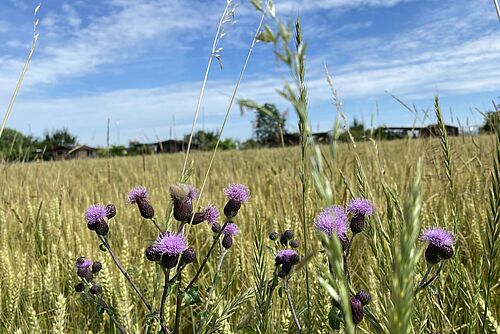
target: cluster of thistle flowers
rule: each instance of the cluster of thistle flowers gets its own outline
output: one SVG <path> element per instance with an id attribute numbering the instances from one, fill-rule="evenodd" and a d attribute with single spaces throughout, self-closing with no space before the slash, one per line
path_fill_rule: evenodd
<path id="1" fill-rule="evenodd" d="M 87 222 L 87 226 L 89 230 L 95 231 L 97 235 L 104 236 L 109 232 L 109 227 L 108 223 L 105 219 L 112 219 L 116 214 L 116 208 L 113 204 L 109 204 L 104 206 L 98 204 L 94 204 L 89 207 L 86 211 L 85 216 Z"/>
<path id="2" fill-rule="evenodd" d="M 350 252 L 353 238 L 364 230 L 368 217 L 374 213 L 374 206 L 369 200 L 362 198 L 352 199 L 347 208 L 335 205 L 329 207 L 320 212 L 314 219 L 314 225 L 317 230 L 329 237 L 337 235 L 343 247 L 345 264 Z M 450 259 L 453 255 L 453 236 L 450 232 L 440 228 L 431 228 L 423 231 L 421 235 L 420 239 L 428 243 L 425 253 L 425 257 L 429 265 L 429 269 L 440 261 Z M 353 322 L 356 324 L 362 321 L 364 313 L 364 306 L 368 304 L 371 300 L 371 296 L 369 292 L 362 290 L 350 299 L 350 304 L 353 318 Z M 419 286 L 420 289 L 430 283 L 437 275 L 430 280 L 423 279 Z M 349 229 L 352 235 L 350 240 L 348 234 Z M 348 270 L 347 265 L 344 269 Z"/>
<path id="3" fill-rule="evenodd" d="M 101 292 L 101 288 L 98 283 L 95 282 L 95 276 L 97 276 L 102 267 L 101 263 L 98 261 L 93 262 L 89 259 L 83 257 L 79 257 L 76 261 L 76 271 L 77 275 L 82 281 L 76 284 L 74 287 L 76 292 L 85 292 L 86 287 L 90 286 L 89 291 L 91 294 L 96 295 Z"/>
<path id="4" fill-rule="evenodd" d="M 300 262 L 300 257 L 294 249 L 288 249 L 287 250 L 288 246 L 295 249 L 299 247 L 299 243 L 297 240 L 293 240 L 294 236 L 293 231 L 289 230 L 285 230 L 281 235 L 277 232 L 273 232 L 269 235 L 269 239 L 276 242 L 275 243 L 279 246 L 277 242 L 279 238 L 279 245 L 285 248 L 278 251 L 275 258 L 275 262 L 276 270 L 278 277 L 283 278 L 287 277 L 291 273 L 293 266 Z"/>
<path id="5" fill-rule="evenodd" d="M 180 260 L 182 265 L 194 262 L 196 258 L 196 252 L 193 246 L 188 246 L 187 240 L 183 234 L 183 228 L 185 224 L 197 225 L 205 221 L 210 225 L 213 232 L 217 234 L 223 234 L 222 246 L 228 250 L 233 244 L 233 238 L 239 231 L 237 225 L 231 220 L 238 212 L 242 204 L 249 199 L 249 194 L 248 190 L 245 186 L 238 184 L 229 185 L 224 191 L 228 199 L 224 212 L 227 220 L 222 229 L 218 222 L 219 218 L 219 211 L 214 205 L 210 205 L 200 212 L 193 212 L 193 202 L 199 196 L 196 190 L 193 186 L 184 184 L 176 184 L 169 187 L 170 195 L 173 202 L 173 215 L 175 219 L 181 223 L 178 232 L 161 232 L 155 241 L 146 249 L 145 254 L 148 260 L 155 262 L 160 262 L 165 268 L 170 269 L 175 268 Z M 137 187 L 133 189 L 129 194 L 130 203 L 136 203 L 143 218 L 153 218 L 154 211 L 148 200 L 148 195 L 146 189 Z"/>
<path id="6" fill-rule="evenodd" d="M 341 242 L 344 253 L 344 262 L 349 255 L 352 241 L 355 235 L 362 232 L 365 228 L 367 217 L 373 214 L 374 210 L 373 204 L 367 199 L 358 198 L 352 200 L 346 208 L 335 205 L 329 207 L 320 212 L 314 219 L 314 225 L 317 230 L 331 238 L 335 233 Z M 350 299 L 350 303 L 353 321 L 356 325 L 363 320 L 364 314 L 364 306 L 368 304 L 371 300 L 371 296 L 369 292 L 362 290 Z M 348 234 L 349 229 L 352 233 L 351 239 L 349 239 Z"/>

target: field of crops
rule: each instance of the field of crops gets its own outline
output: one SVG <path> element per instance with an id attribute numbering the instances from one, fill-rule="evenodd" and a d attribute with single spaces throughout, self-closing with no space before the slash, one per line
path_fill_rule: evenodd
<path id="1" fill-rule="evenodd" d="M 93 203 L 115 203 L 117 210 L 116 217 L 110 221 L 109 242 L 119 259 L 156 311 L 159 307 L 163 280 L 160 266 L 145 259 L 144 250 L 157 236 L 158 232 L 151 222 L 141 218 L 136 207 L 127 203 L 127 191 L 138 185 L 148 188 L 159 225 L 177 231 L 178 223 L 169 218 L 171 204 L 168 187 L 179 180 L 184 155 L 178 154 L 128 158 L 81 160 L 51 163 L 5 164 L 1 166 L 2 177 L 0 223 L 0 310 L 1 333 L 118 333 L 107 313 L 101 314 L 92 301 L 73 289 L 79 279 L 75 272 L 75 261 L 80 255 L 102 262 L 103 267 L 97 278 L 102 288 L 102 296 L 113 309 L 113 313 L 130 333 L 157 333 L 160 325 L 151 316 L 112 261 L 108 253 L 100 250 L 100 242 L 95 233 L 87 229 L 84 212 Z M 488 271 L 488 231 L 489 193 L 492 188 L 491 169 L 496 152 L 494 136 L 451 138 L 449 145 L 451 156 L 445 159 L 439 139 L 425 139 L 382 142 L 365 141 L 354 145 L 340 144 L 334 160 L 328 147 L 322 147 L 325 173 L 330 180 L 335 204 L 346 205 L 351 198 L 365 196 L 374 202 L 375 211 L 366 228 L 354 241 L 350 261 L 351 291 L 368 290 L 374 298 L 367 308 L 364 320 L 356 326 L 357 333 L 393 333 L 402 310 L 412 302 L 397 299 L 398 281 L 407 279 L 414 290 L 425 271 L 424 242 L 416 241 L 416 252 L 398 262 L 400 231 L 408 221 L 413 199 L 421 197 L 422 206 L 418 221 L 421 227 L 440 226 L 455 232 L 455 255 L 446 261 L 438 278 L 429 286 L 418 293 L 410 316 L 413 333 L 480 333 L 486 319 L 485 332 L 500 332 L 499 270 Z M 218 154 L 200 201 L 202 208 L 211 203 L 222 209 L 225 203 L 223 190 L 230 182 L 248 185 L 252 197 L 235 218 L 240 230 L 222 265 L 210 302 L 206 308 L 207 294 L 222 247 L 217 246 L 197 282 L 201 301 L 183 305 L 180 321 L 180 333 L 191 333 L 198 325 L 201 315 L 207 318 L 203 332 L 235 333 L 235 332 L 297 333 L 281 280 L 266 313 L 268 327 L 263 329 L 259 305 L 259 289 L 273 278 L 274 244 L 267 238 L 270 232 L 292 229 L 300 245 L 296 250 L 304 258 L 304 240 L 315 254 L 289 276 L 290 291 L 303 332 L 330 333 L 329 314 L 333 300 L 321 282 L 327 281 L 328 267 L 320 236 L 313 226 L 314 217 L 326 204 L 316 192 L 309 164 L 305 174 L 308 235 L 304 236 L 301 220 L 301 185 L 299 171 L 300 152 L 298 148 L 229 151 Z M 184 270 L 184 286 L 190 280 L 212 243 L 213 234 L 206 223 L 188 229 L 188 241 L 198 252 L 197 260 Z M 200 188 L 209 160 L 210 154 L 194 152 L 191 156 L 193 162 L 188 183 Z M 166 322 L 170 329 L 174 321 L 176 293 L 170 293 L 167 299 Z M 402 277 L 398 265 L 419 257 L 417 265 L 409 277 Z M 418 159 L 422 160 L 420 189 L 413 188 Z M 489 281 L 491 288 L 489 302 L 485 318 L 485 287 Z M 308 268 L 308 286 L 304 277 Z M 444 167 L 449 160 L 451 168 Z"/>

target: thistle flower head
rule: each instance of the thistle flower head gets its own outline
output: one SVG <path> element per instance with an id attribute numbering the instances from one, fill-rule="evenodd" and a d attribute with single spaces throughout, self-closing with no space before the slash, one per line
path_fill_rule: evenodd
<path id="1" fill-rule="evenodd" d="M 97 204 L 93 204 L 95 205 L 91 205 L 86 211 L 85 214 L 85 218 L 89 224 L 95 224 L 102 221 L 106 218 L 106 213 L 107 215 L 106 209 L 104 206 Z"/>
<path id="2" fill-rule="evenodd" d="M 211 225 L 217 222 L 219 218 L 219 210 L 213 205 L 208 205 L 203 211 L 203 218 Z"/>
<path id="3" fill-rule="evenodd" d="M 161 233 L 153 244 L 154 249 L 160 254 L 163 255 L 176 256 L 180 254 L 187 249 L 187 241 L 185 237 L 181 234 L 177 234 L 169 232 Z"/>
<path id="4" fill-rule="evenodd" d="M 248 201 L 250 197 L 249 191 L 247 187 L 241 184 L 230 184 L 229 186 L 224 189 L 224 193 L 230 201 L 231 200 L 232 200 L 239 203 L 244 203 Z"/>
<path id="5" fill-rule="evenodd" d="M 198 194 L 194 186 L 180 183 L 176 183 L 176 184 L 171 185 L 169 189 L 170 196 L 176 201 L 183 201 L 187 199 L 187 200 L 191 202 L 198 197 Z"/>
<path id="6" fill-rule="evenodd" d="M 432 245 L 440 248 L 444 247 L 453 248 L 454 238 L 452 233 L 444 229 L 440 228 L 430 228 L 425 230 L 422 234 L 420 239 L 427 242 Z"/>
<path id="7" fill-rule="evenodd" d="M 227 224 L 222 232 L 224 235 L 231 236 L 235 236 L 237 233 L 238 235 L 239 230 L 236 224 L 231 222 Z"/>
<path id="8" fill-rule="evenodd" d="M 79 257 L 76 262 L 76 268 L 77 270 L 86 269 L 92 266 L 92 261 L 83 257 Z"/>
<path id="9" fill-rule="evenodd" d="M 348 206 L 348 211 L 353 214 L 356 215 L 363 215 L 361 216 L 369 215 L 373 214 L 374 210 L 374 207 L 372 203 L 367 199 L 361 198 L 352 199 Z"/>
<path id="10" fill-rule="evenodd" d="M 132 204 L 136 203 L 140 201 L 146 201 L 149 199 L 149 195 L 147 191 L 144 187 L 135 187 L 128 193 L 129 202 Z"/>
<path id="11" fill-rule="evenodd" d="M 314 220 L 314 225 L 316 229 L 330 237 L 332 236 L 334 232 L 336 233 L 341 240 L 345 239 L 347 231 L 347 215 L 345 209 L 339 206 L 330 206 L 325 209 L 318 214 Z"/>
<path id="12" fill-rule="evenodd" d="M 276 262 L 279 263 L 291 263 L 296 261 L 294 261 L 298 256 L 298 255 L 295 250 L 287 249 L 278 251 L 276 257 Z"/>

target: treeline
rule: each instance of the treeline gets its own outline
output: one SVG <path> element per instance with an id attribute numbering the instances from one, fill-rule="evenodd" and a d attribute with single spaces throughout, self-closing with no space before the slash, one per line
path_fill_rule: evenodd
<path id="1" fill-rule="evenodd" d="M 49 153 L 54 148 L 61 145 L 68 146 L 75 145 L 78 139 L 65 128 L 53 131 L 46 131 L 43 137 L 38 138 L 30 135 L 26 135 L 19 131 L 11 128 L 5 128 L 1 138 L 0 139 L 0 159 L 4 161 L 30 161 L 38 159 L 49 159 Z"/>

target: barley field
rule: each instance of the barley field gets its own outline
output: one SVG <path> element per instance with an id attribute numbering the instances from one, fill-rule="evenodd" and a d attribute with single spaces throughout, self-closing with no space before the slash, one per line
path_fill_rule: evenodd
<path id="1" fill-rule="evenodd" d="M 422 254 L 426 246 L 419 240 L 413 245 L 400 245 L 400 236 L 409 222 L 406 212 L 411 202 L 418 160 L 421 160 L 421 182 L 417 191 L 422 200 L 421 210 L 416 218 L 420 227 L 440 226 L 455 232 L 455 255 L 445 263 L 436 281 L 416 295 L 406 324 L 413 333 L 498 333 L 500 311 L 498 258 L 495 263 L 489 262 L 492 237 L 488 228 L 488 220 L 495 197 L 498 204 L 498 184 L 492 184 L 493 162 L 497 154 L 494 136 L 449 138 L 447 159 L 439 138 L 375 142 L 370 140 L 353 144 L 339 144 L 334 158 L 328 146 L 322 147 L 324 175 L 331 186 L 334 203 L 345 206 L 352 197 L 368 197 L 374 204 L 376 213 L 367 221 L 367 228 L 354 240 L 350 261 L 350 291 L 369 290 L 373 299 L 363 321 L 356 326 L 355 333 L 394 333 L 401 311 L 412 302 L 399 306 L 395 281 L 408 280 L 413 290 L 427 268 Z M 117 210 L 116 218 L 110 221 L 109 242 L 122 264 L 156 311 L 160 303 L 158 291 L 162 290 L 163 280 L 160 267 L 144 258 L 144 250 L 159 234 L 150 221 L 141 218 L 136 207 L 127 203 L 127 191 L 138 185 L 148 188 L 159 225 L 176 230 L 179 224 L 170 218 L 171 208 L 169 186 L 179 181 L 184 154 L 137 157 L 2 165 L 0 228 L 0 311 L 1 333 L 118 333 L 111 319 L 82 294 L 73 291 L 78 278 L 75 272 L 75 259 L 82 256 L 101 261 L 103 266 L 98 278 L 103 298 L 113 309 L 112 313 L 130 333 L 158 333 L 159 326 L 115 266 L 108 253 L 101 250 L 98 237 L 86 227 L 84 210 L 93 203 L 115 203 Z M 259 294 L 272 278 L 274 265 L 273 244 L 268 238 L 270 232 L 292 229 L 300 243 L 297 252 L 305 259 L 288 280 L 298 319 L 307 333 L 332 333 L 328 318 L 332 303 L 325 284 L 328 267 L 320 236 L 313 226 L 314 215 L 328 205 L 315 190 L 310 163 L 306 164 L 306 220 L 309 225 L 305 236 L 301 220 L 300 149 L 291 148 L 220 152 L 217 156 L 200 201 L 202 207 L 212 203 L 221 209 L 225 202 L 223 188 L 232 182 L 248 185 L 252 197 L 235 219 L 240 229 L 222 265 L 207 312 L 203 313 L 207 296 L 222 247 L 216 247 L 196 284 L 202 302 L 184 303 L 180 320 L 180 333 L 193 333 L 202 314 L 208 318 L 205 333 L 297 333 L 293 318 L 280 282 L 266 313 L 267 327 L 262 327 L 262 316 L 259 312 Z M 184 284 L 192 277 L 213 240 L 209 225 L 201 224 L 189 228 L 188 239 L 198 252 L 197 260 L 185 269 Z M 194 152 L 190 157 L 191 165 L 188 183 L 200 188 L 210 157 L 208 153 Z M 406 246 L 415 247 L 411 257 L 417 261 L 409 276 L 401 278 L 400 264 L 411 260 L 405 257 L 398 262 L 398 253 Z M 175 314 L 175 293 L 167 297 L 166 322 L 171 329 Z M 304 254 L 303 241 L 308 241 L 310 254 Z M 309 291 L 304 275 L 307 267 Z M 486 299 L 489 305 L 484 317 Z M 484 295 L 489 284 L 489 296 Z"/>

